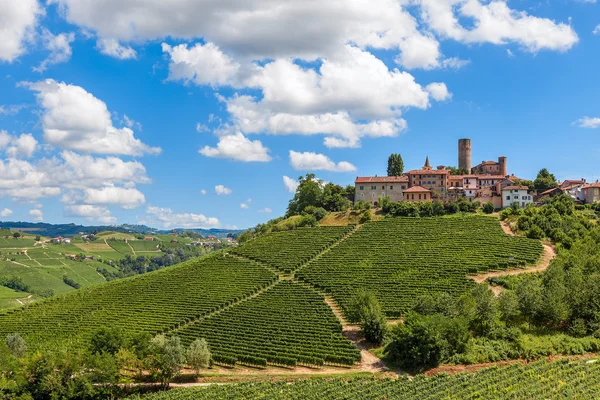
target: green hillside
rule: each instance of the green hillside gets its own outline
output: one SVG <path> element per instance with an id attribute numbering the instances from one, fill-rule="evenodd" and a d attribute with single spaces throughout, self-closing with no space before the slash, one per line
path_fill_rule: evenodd
<path id="1" fill-rule="evenodd" d="M 142 396 L 141 400 L 211 400 L 258 399 L 281 400 L 297 399 L 308 400 L 358 400 L 367 399 L 380 400 L 395 399 L 399 400 L 480 399 L 494 400 L 515 399 L 543 400 L 552 399 L 597 399 L 600 392 L 600 364 L 597 360 L 579 361 L 560 360 L 556 362 L 539 361 L 528 365 L 516 364 L 500 368 L 494 367 L 470 374 L 438 375 L 431 377 L 420 376 L 413 379 L 402 377 L 396 380 L 371 377 L 316 379 L 308 379 L 295 382 L 253 382 L 238 384 L 215 385 L 188 389 L 179 389 Z"/>

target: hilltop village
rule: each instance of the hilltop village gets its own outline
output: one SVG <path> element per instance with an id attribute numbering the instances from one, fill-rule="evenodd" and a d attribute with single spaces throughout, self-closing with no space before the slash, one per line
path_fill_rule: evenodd
<path id="1" fill-rule="evenodd" d="M 558 187 L 540 192 L 531 186 L 523 184 L 525 180 L 508 173 L 507 157 L 501 155 L 497 161 L 484 161 L 472 167 L 472 139 L 459 139 L 458 144 L 458 169 L 444 166 L 432 167 L 428 156 L 422 168 L 408 171 L 398 176 L 365 176 L 356 178 L 354 202 L 367 202 L 376 207 L 381 198 L 387 197 L 393 202 L 457 201 L 463 199 L 469 202 L 492 203 L 495 209 L 510 208 L 514 203 L 521 208 L 533 203 L 539 198 L 547 196 L 551 197 L 565 193 L 580 203 L 592 203 L 600 201 L 600 183 L 587 183 L 585 179 L 575 180 L 567 180 L 560 182 Z"/>

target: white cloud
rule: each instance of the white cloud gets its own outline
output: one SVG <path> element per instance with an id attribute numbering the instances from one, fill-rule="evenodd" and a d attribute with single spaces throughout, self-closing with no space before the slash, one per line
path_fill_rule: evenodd
<path id="1" fill-rule="evenodd" d="M 430 94 L 433 99 L 437 101 L 445 101 L 451 99 L 452 95 L 448 90 L 445 83 L 432 83 L 426 86 L 425 88 Z"/>
<path id="2" fill-rule="evenodd" d="M 351 172 L 356 171 L 356 167 L 350 163 L 345 161 L 339 162 L 337 164 L 328 157 L 322 154 L 318 154 L 313 152 L 303 152 L 305 153 L 296 152 L 292 150 L 289 154 L 290 163 L 293 168 L 297 170 L 323 170 L 335 172 Z"/>
<path id="3" fill-rule="evenodd" d="M 106 207 L 102 207 L 91 205 L 75 205 L 71 206 L 66 206 L 64 209 L 64 213 L 66 217 L 83 217 L 90 221 L 96 221 L 105 224 L 116 224 L 116 218 L 112 216 L 110 212 Z"/>
<path id="4" fill-rule="evenodd" d="M 72 49 L 70 45 L 75 39 L 75 35 L 73 32 L 69 33 L 63 33 L 56 35 L 52 34 L 48 29 L 43 28 L 41 36 L 44 48 L 50 52 L 50 55 L 45 59 L 44 59 L 38 67 L 34 67 L 33 70 L 37 72 L 44 72 L 48 66 L 65 62 L 71 58 L 72 53 Z"/>
<path id="5" fill-rule="evenodd" d="M 244 136 L 241 132 L 220 137 L 216 147 L 206 146 L 198 151 L 199 153 L 207 157 L 226 158 L 246 162 L 267 162 L 271 160 L 269 154 L 269 149 L 263 146 L 259 140 L 250 140 Z"/>
<path id="6" fill-rule="evenodd" d="M 579 127 L 586 128 L 596 128 L 600 127 L 600 118 L 596 117 L 587 117 L 587 116 L 580 119 L 576 120 L 573 124 Z"/>
<path id="7" fill-rule="evenodd" d="M 25 105 L 7 105 L 9 106 L 0 105 L 0 115 L 14 115 L 16 114 L 26 107 Z"/>
<path id="8" fill-rule="evenodd" d="M 211 130 L 207 126 L 200 123 L 197 123 L 196 126 L 196 130 L 198 133 L 207 132 Z"/>
<path id="9" fill-rule="evenodd" d="M 7 208 L 4 208 L 1 212 L 0 210 L 0 215 L 1 217 L 5 217 L 9 216 L 13 214 L 13 211 Z"/>
<path id="10" fill-rule="evenodd" d="M 252 201 L 252 198 L 248 198 L 246 202 L 247 203 L 252 203 L 253 199 Z"/>
<path id="11" fill-rule="evenodd" d="M 229 195 L 233 192 L 232 191 L 231 189 L 226 187 L 223 185 L 216 185 L 215 187 L 215 191 L 217 195 L 221 196 L 222 195 Z"/>
<path id="12" fill-rule="evenodd" d="M 12 62 L 21 55 L 26 52 L 26 43 L 33 41 L 36 26 L 38 22 L 38 18 L 45 13 L 37 0 L 0 0 L 0 31 L 0 61 Z"/>
<path id="13" fill-rule="evenodd" d="M 200 192 L 202 195 L 206 195 L 207 193 L 208 192 L 204 189 L 201 189 Z"/>
<path id="14" fill-rule="evenodd" d="M 439 43 L 433 36 L 415 35 L 404 40 L 400 45 L 401 52 L 396 60 L 397 63 L 408 69 L 421 68 L 428 70 L 440 67 L 439 59 L 441 55 L 439 48 Z"/>
<path id="15" fill-rule="evenodd" d="M 37 140 L 30 134 L 22 134 L 18 137 L 14 137 L 10 135 L 5 131 L 0 131 L 0 151 L 5 150 L 7 156 L 11 158 L 31 158 L 39 146 Z"/>
<path id="16" fill-rule="evenodd" d="M 38 209 L 33 209 L 29 211 L 29 214 L 33 221 L 35 222 L 39 222 L 43 221 L 43 214 L 42 210 Z"/>
<path id="17" fill-rule="evenodd" d="M 594 28 L 595 29 L 591 32 L 595 35 L 600 35 L 600 24 L 599 24 Z"/>
<path id="18" fill-rule="evenodd" d="M 248 209 L 249 207 L 247 204 L 243 203 L 241 203 L 240 206 L 240 208 L 244 209 Z"/>
<path id="19" fill-rule="evenodd" d="M 269 208 L 265 208 L 265 209 L 258 210 L 259 213 L 270 213 L 273 211 Z"/>
<path id="20" fill-rule="evenodd" d="M 445 59 L 441 62 L 441 66 L 444 68 L 453 69 L 457 70 L 470 64 L 472 62 L 469 60 L 464 60 L 457 57 L 453 57 L 451 58 Z"/>
<path id="21" fill-rule="evenodd" d="M 185 213 L 174 213 L 170 208 L 152 207 L 153 206 L 147 208 L 146 213 L 150 220 L 161 225 L 164 229 L 173 228 L 199 228 L 214 227 L 219 225 L 219 221 L 217 218 L 207 217 L 201 214 Z"/>
<path id="22" fill-rule="evenodd" d="M 131 209 L 139 207 L 145 203 L 145 196 L 138 190 L 134 188 L 126 188 L 111 186 L 107 186 L 99 189 L 91 188 L 86 189 L 84 201 L 85 203 L 98 205 L 99 204 L 116 204 L 125 209 Z"/>
<path id="23" fill-rule="evenodd" d="M 115 58 L 123 60 L 130 59 L 137 59 L 137 53 L 132 47 L 128 46 L 124 46 L 120 44 L 118 40 L 105 38 L 101 38 L 97 40 L 96 47 L 101 53 Z"/>
<path id="24" fill-rule="evenodd" d="M 513 57 L 515 56 L 513 52 L 509 49 L 507 49 L 507 53 L 508 57 Z"/>
<path id="25" fill-rule="evenodd" d="M 283 176 L 283 180 L 284 186 L 289 193 L 295 193 L 299 185 L 298 181 L 287 176 Z"/>
<path id="26" fill-rule="evenodd" d="M 133 155 L 137 156 L 146 153 L 156 154 L 160 152 L 160 148 L 148 146 L 135 138 L 132 130 L 126 127 L 121 129 L 114 127 L 106 104 L 81 87 L 49 79 L 44 81 L 23 84 L 36 92 L 37 99 L 44 110 L 42 118 L 44 133 L 44 139 L 49 143 L 59 148 L 76 150 L 89 153 Z"/>
<path id="27" fill-rule="evenodd" d="M 464 43 L 490 43 L 498 45 L 514 42 L 519 44 L 528 51 L 533 52 L 544 50 L 567 51 L 579 41 L 578 36 L 570 25 L 563 23 L 558 23 L 549 19 L 532 16 L 523 11 L 519 11 L 509 8 L 505 1 L 499 0 L 483 4 L 480 0 L 417 0 L 421 7 L 421 15 L 427 25 L 442 37 L 451 38 Z M 473 28 L 469 30 L 460 24 L 459 17 L 463 19 L 471 19 Z"/>

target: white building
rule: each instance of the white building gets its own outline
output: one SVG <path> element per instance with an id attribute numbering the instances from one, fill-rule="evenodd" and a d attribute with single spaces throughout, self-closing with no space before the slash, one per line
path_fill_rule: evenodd
<path id="1" fill-rule="evenodd" d="M 392 202 L 399 202 L 404 200 L 404 191 L 409 187 L 409 178 L 406 176 L 376 176 L 374 177 L 357 177 L 355 181 L 355 203 L 359 201 L 365 201 L 375 205 L 378 201 L 379 197 L 389 197 Z"/>
<path id="2" fill-rule="evenodd" d="M 533 196 L 529 194 L 529 190 L 527 186 L 507 186 L 502 189 L 502 208 L 507 208 L 512 207 L 513 203 L 517 203 L 520 208 L 524 208 L 528 205 L 533 203 Z"/>

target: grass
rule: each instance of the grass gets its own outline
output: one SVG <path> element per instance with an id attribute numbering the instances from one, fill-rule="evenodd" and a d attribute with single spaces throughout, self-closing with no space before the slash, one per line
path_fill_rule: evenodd
<path id="1" fill-rule="evenodd" d="M 123 239 L 134 240 L 135 236 L 134 235 L 121 232 L 108 231 L 105 231 L 98 233 L 97 237 L 101 238 L 102 239 L 112 239 L 110 238 L 119 239 Z"/>
<path id="2" fill-rule="evenodd" d="M 34 243 L 35 243 L 35 239 L 25 238 L 26 239 L 21 238 L 17 239 L 13 238 L 9 238 L 7 239 L 2 237 L 1 239 L 0 237 L 0 249 L 5 248 L 24 248 L 33 247 Z"/>
<path id="3" fill-rule="evenodd" d="M 73 289 L 62 281 L 62 275 L 58 277 L 50 272 L 49 268 L 39 267 L 26 267 L 9 262 L 0 262 L 0 276 L 17 276 L 22 278 L 25 284 L 31 287 L 32 290 L 39 290 L 52 289 L 55 294 L 64 293 Z"/>
<path id="4" fill-rule="evenodd" d="M 125 241 L 119 240 L 107 240 L 107 242 L 111 248 L 112 248 L 116 251 L 124 255 L 133 255 L 133 253 L 132 249 Z"/>
<path id="5" fill-rule="evenodd" d="M 319 226 L 345 226 L 351 224 L 358 224 L 361 216 L 364 211 L 352 211 L 340 212 L 332 212 L 327 214 L 323 219 L 319 221 Z M 379 210 L 371 209 L 372 218 L 373 222 L 384 218 L 383 217 Z"/>
<path id="6" fill-rule="evenodd" d="M 12 289 L 0 285 L 0 309 L 5 309 L 17 307 L 21 304 L 16 300 L 21 298 L 25 298 L 30 294 L 22 292 L 18 292 Z"/>
<path id="7" fill-rule="evenodd" d="M 158 243 L 154 241 L 137 240 L 135 241 L 130 241 L 129 243 L 137 253 L 139 251 L 142 252 L 158 251 Z"/>

